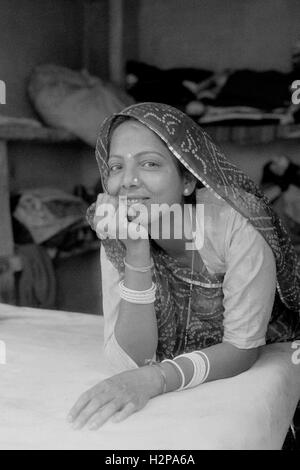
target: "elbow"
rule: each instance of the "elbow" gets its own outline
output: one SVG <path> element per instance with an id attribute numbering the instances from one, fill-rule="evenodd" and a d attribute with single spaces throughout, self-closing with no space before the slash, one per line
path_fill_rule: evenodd
<path id="1" fill-rule="evenodd" d="M 134 348 L 132 348 L 129 356 L 129 351 L 127 354 L 136 365 L 137 367 L 141 367 L 145 366 L 148 362 L 148 361 L 155 360 L 156 358 L 156 350 L 150 349 L 152 350 L 147 351 L 143 350 L 142 352 L 134 351 Z"/>
<path id="2" fill-rule="evenodd" d="M 143 367 L 148 361 L 156 358 L 156 352 L 158 344 L 158 335 L 156 330 L 150 338 L 140 338 L 135 335 L 128 335 L 125 342 L 122 338 L 122 336 L 119 340 L 118 334 L 118 330 L 116 327 L 114 337 L 116 342 L 121 350 L 139 367 Z"/>
<path id="3" fill-rule="evenodd" d="M 104 356 L 107 363 L 112 370 L 115 374 L 120 373 L 126 370 L 134 369 L 139 367 L 137 363 L 120 347 L 116 339 L 113 334 L 106 342 L 104 346 Z"/>
<path id="4" fill-rule="evenodd" d="M 259 356 L 259 348 L 257 347 L 250 350 L 249 359 L 249 368 L 250 368 L 254 365 L 257 360 Z"/>
<path id="5" fill-rule="evenodd" d="M 240 368 L 239 373 L 245 372 L 251 368 L 256 362 L 258 358 L 259 354 L 259 348 L 254 348 L 250 349 L 240 350 Z"/>
<path id="6" fill-rule="evenodd" d="M 232 377 L 238 375 L 247 371 L 254 365 L 258 358 L 259 354 L 259 347 L 247 348 L 249 349 L 238 347 L 227 342 L 223 342 L 222 345 L 222 352 L 224 359 L 224 365 L 226 372 L 226 377 Z"/>

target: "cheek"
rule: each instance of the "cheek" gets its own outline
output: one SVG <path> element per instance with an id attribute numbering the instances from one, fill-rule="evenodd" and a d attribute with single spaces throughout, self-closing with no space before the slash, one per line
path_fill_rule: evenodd
<path id="1" fill-rule="evenodd" d="M 166 175 L 164 179 L 163 180 L 163 185 L 165 189 L 166 194 L 168 194 L 171 199 L 175 199 L 176 201 L 180 200 L 182 196 L 183 184 L 182 180 L 177 173 L 173 171 Z"/>
<path id="2" fill-rule="evenodd" d="M 113 196 L 116 195 L 119 189 L 120 184 L 119 183 L 118 178 L 114 177 L 109 177 L 106 183 L 106 186 L 109 194 Z"/>
<path id="3" fill-rule="evenodd" d="M 152 184 L 148 186 L 155 197 L 161 199 L 161 202 L 175 203 L 181 202 L 182 196 L 182 185 L 178 178 L 173 178 L 166 175 L 165 177 L 152 180 Z"/>

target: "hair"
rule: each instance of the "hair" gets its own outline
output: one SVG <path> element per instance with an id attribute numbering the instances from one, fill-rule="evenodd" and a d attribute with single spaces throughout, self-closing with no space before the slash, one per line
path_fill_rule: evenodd
<path id="1" fill-rule="evenodd" d="M 125 122 L 129 121 L 138 122 L 138 120 L 129 116 L 121 116 L 116 117 L 113 121 L 109 131 L 108 146 L 108 154 L 109 150 L 110 140 L 113 133 L 116 129 L 118 127 Z M 188 196 L 184 196 L 184 202 L 188 204 L 196 205 L 196 190 L 204 187 L 204 185 L 198 180 L 196 184 L 195 189 L 192 194 Z M 184 165 L 175 157 L 175 161 L 180 174 L 183 179 L 187 173 L 190 173 Z M 170 151 L 166 143 L 161 139 L 161 140 L 168 150 Z"/>

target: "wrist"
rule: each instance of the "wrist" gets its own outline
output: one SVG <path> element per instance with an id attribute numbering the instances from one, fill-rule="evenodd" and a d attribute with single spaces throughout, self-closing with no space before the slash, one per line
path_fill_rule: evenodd
<path id="1" fill-rule="evenodd" d="M 126 247 L 126 253 L 125 258 L 128 263 L 135 266 L 146 266 L 150 265 L 151 259 L 150 249 L 150 245 L 149 240 L 139 240 L 133 244 Z"/>
<path id="2" fill-rule="evenodd" d="M 143 375 L 144 379 L 146 380 L 150 398 L 153 398 L 163 393 L 163 389 L 162 382 L 160 374 L 160 371 L 155 370 L 155 368 L 149 365 L 141 367 L 140 366 L 140 370 Z"/>
<path id="3" fill-rule="evenodd" d="M 169 363 L 163 362 L 158 363 L 154 363 L 153 365 L 148 365 L 144 367 L 148 380 L 149 392 L 152 398 L 161 394 L 178 390 L 181 384 L 181 380 L 173 366 Z"/>
<path id="4" fill-rule="evenodd" d="M 172 392 L 178 390 L 181 385 L 182 385 L 182 381 L 180 376 L 174 365 L 169 362 L 160 362 L 161 366 L 164 370 L 167 379 L 166 382 L 166 392 Z"/>

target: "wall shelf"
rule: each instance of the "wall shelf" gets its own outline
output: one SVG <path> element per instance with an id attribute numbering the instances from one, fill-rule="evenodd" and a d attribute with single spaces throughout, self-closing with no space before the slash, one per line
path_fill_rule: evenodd
<path id="1" fill-rule="evenodd" d="M 16 125 L 10 125 L 0 125 L 0 140 L 7 141 L 31 141 L 48 143 L 52 143 L 75 142 L 80 140 L 75 136 L 69 132 L 62 129 L 58 129 L 41 126 L 41 127 L 36 126 Z"/>
<path id="2" fill-rule="evenodd" d="M 281 125 L 275 124 L 269 124 L 261 125 L 257 124 L 241 125 L 200 124 L 201 127 L 206 130 L 217 143 L 223 143 L 227 142 L 239 144 L 256 144 L 269 143 L 279 139 L 300 139 L 300 124 Z"/>
<path id="3" fill-rule="evenodd" d="M 204 124 L 199 125 L 206 130 L 217 142 L 229 142 L 243 144 L 267 143 L 279 139 L 293 139 L 300 138 L 300 124 L 283 125 L 269 124 L 264 125 L 254 124 L 244 125 Z M 61 143 L 82 142 L 76 136 L 63 129 L 58 129 L 43 126 L 38 127 L 19 125 L 0 125 L 0 140 L 5 141 L 30 141 L 48 143 Z"/>

